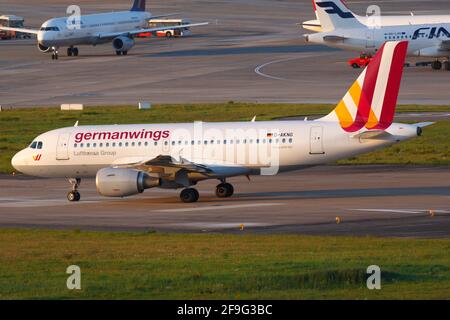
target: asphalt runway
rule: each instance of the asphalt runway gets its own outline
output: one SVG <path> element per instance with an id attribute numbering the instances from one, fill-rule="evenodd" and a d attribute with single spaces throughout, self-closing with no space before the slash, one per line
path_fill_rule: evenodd
<path id="1" fill-rule="evenodd" d="M 70 185 L 62 179 L 39 179 L 7 175 L 0 176 L 0 226 L 4 227 L 99 230 L 145 231 L 211 233 L 275 233 L 317 235 L 374 236 L 422 238 L 450 238 L 450 169 L 445 167 L 363 166 L 323 166 L 276 176 L 253 177 L 250 182 L 244 177 L 230 179 L 236 190 L 235 196 L 225 200 L 216 198 L 214 194 L 215 181 L 207 181 L 199 184 L 200 202 L 193 204 L 182 204 L 178 197 L 179 191 L 154 189 L 147 190 L 141 195 L 123 199 L 102 198 L 96 193 L 94 179 L 83 180 L 81 186 L 82 202 L 70 204 L 65 197 Z M 335 220 L 340 217 L 340 224 Z M 242 224 L 245 230 L 240 230 Z"/>
<path id="2" fill-rule="evenodd" d="M 125 104 L 136 104 L 140 101 L 155 103 L 180 103 L 241 101 L 265 103 L 270 102 L 301 103 L 333 103 L 338 102 L 360 72 L 347 66 L 346 61 L 357 54 L 335 50 L 325 47 L 305 44 L 302 36 L 306 31 L 295 24 L 315 17 L 309 0 L 240 0 L 230 1 L 214 0 L 202 1 L 187 0 L 165 1 L 148 1 L 148 9 L 155 14 L 178 12 L 196 22 L 209 21 L 212 25 L 193 29 L 195 35 L 189 38 L 175 39 L 140 39 L 128 56 L 116 57 L 110 45 L 94 47 L 80 47 L 80 57 L 66 57 L 63 51 L 59 61 L 52 61 L 49 55 L 38 52 L 35 41 L 0 41 L 0 105 L 16 107 L 56 106 L 65 103 L 82 103 L 86 105 Z M 450 100 L 448 85 L 450 73 L 442 71 L 434 72 L 426 67 L 413 67 L 406 69 L 400 97 L 400 103 L 432 104 L 448 104 Z M 2 0 L 0 4 L 0 14 L 17 14 L 25 17 L 27 26 L 39 27 L 43 21 L 51 17 L 64 15 L 68 5 L 73 4 L 72 0 Z M 349 1 L 349 8 L 362 15 L 369 4 L 380 4 L 383 14 L 408 14 L 411 10 L 417 14 L 450 13 L 450 1 L 423 1 Z M 129 9 L 131 1 L 109 0 L 100 3 L 86 0 L 79 0 L 83 13 Z"/>

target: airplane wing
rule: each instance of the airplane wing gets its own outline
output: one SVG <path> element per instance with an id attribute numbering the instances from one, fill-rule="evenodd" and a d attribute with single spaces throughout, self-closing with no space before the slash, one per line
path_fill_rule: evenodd
<path id="1" fill-rule="evenodd" d="M 0 26 L 0 30 L 9 31 L 24 33 L 31 34 L 38 34 L 39 30 L 32 29 L 18 28 L 4 27 Z"/>
<path id="2" fill-rule="evenodd" d="M 128 37 L 136 35 L 142 33 L 148 33 L 167 30 L 174 29 L 181 29 L 191 27 L 202 26 L 210 24 L 207 22 L 203 22 L 205 23 L 201 23 L 189 24 L 172 26 L 168 26 L 153 28 L 147 28 L 122 32 L 103 33 L 97 34 L 98 38 L 103 39 L 112 39 L 119 36 L 126 36 Z"/>
<path id="3" fill-rule="evenodd" d="M 235 176 L 248 174 L 250 169 L 232 164 L 212 164 L 208 165 L 196 163 L 183 158 L 176 159 L 167 155 L 161 155 L 153 159 L 133 158 L 126 158 L 118 160 L 112 164 L 112 168 L 131 168 L 142 171 L 147 172 L 150 176 L 168 181 L 173 181 L 181 185 L 189 186 L 188 174 L 197 174 L 206 178 L 218 178 Z"/>

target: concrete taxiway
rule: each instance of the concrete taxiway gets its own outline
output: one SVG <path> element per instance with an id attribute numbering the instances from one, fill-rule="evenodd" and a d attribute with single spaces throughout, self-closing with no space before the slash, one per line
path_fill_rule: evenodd
<path id="1" fill-rule="evenodd" d="M 167 1 L 148 1 L 148 9 L 157 14 L 175 12 L 183 12 L 182 16 L 192 18 L 194 22 L 209 21 L 212 25 L 193 29 L 194 37 L 179 39 L 146 39 L 137 41 L 137 45 L 128 56 L 116 57 L 110 44 L 96 47 L 80 47 L 80 57 L 66 57 L 63 48 L 60 60 L 52 61 L 49 55 L 38 52 L 35 41 L 0 41 L 0 105 L 18 107 L 59 105 L 63 103 L 82 103 L 86 105 L 125 104 L 135 104 L 139 101 L 158 103 L 217 102 L 231 101 L 305 103 L 334 103 L 339 100 L 360 72 L 346 65 L 346 61 L 357 54 L 304 43 L 302 36 L 306 31 L 295 24 L 314 17 L 310 0 L 237 0 L 232 2 L 217 0 L 200 1 L 196 0 L 181 0 Z M 448 86 L 449 72 L 434 72 L 427 68 L 412 67 L 406 70 L 399 103 L 448 104 L 450 100 Z M 45 0 L 37 2 L 30 0 L 3 0 L 0 4 L 0 12 L 24 16 L 28 26 L 39 27 L 42 22 L 51 17 L 64 15 L 72 0 Z M 373 1 L 347 1 L 350 8 L 360 14 L 364 14 L 368 4 L 380 4 L 383 14 L 409 14 L 411 10 L 417 14 L 450 13 L 450 1 Z M 83 13 L 129 9 L 131 1 L 113 0 L 98 2 L 78 0 Z"/>
<path id="2" fill-rule="evenodd" d="M 199 183 L 200 201 L 194 204 L 182 204 L 178 197 L 179 191 L 152 189 L 138 196 L 122 199 L 103 198 L 96 194 L 94 179 L 83 180 L 81 186 L 82 202 L 70 203 L 64 198 L 70 185 L 62 179 L 37 179 L 20 176 L 0 176 L 0 227 L 41 227 L 55 229 L 119 230 L 132 231 L 151 230 L 177 232 L 264 233 L 291 233 L 311 235 L 339 235 L 408 237 L 421 238 L 450 238 L 450 169 L 445 167 L 363 166 L 325 166 L 281 175 L 252 177 L 250 182 L 245 178 L 230 179 L 236 190 L 235 196 L 226 200 L 216 198 L 214 194 L 215 180 Z M 240 230 L 242 224 L 245 230 Z"/>

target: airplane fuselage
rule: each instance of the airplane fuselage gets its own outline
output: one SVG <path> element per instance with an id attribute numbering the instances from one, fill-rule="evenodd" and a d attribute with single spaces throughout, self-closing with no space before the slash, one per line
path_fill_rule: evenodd
<path id="1" fill-rule="evenodd" d="M 392 135 L 392 139 L 368 140 L 357 138 L 355 133 L 345 132 L 338 123 L 317 121 L 276 121 L 262 122 L 205 123 L 199 122 L 187 124 L 155 124 L 69 127 L 51 131 L 38 136 L 31 146 L 21 151 L 13 158 L 12 163 L 15 168 L 28 175 L 44 177 L 94 177 L 99 169 L 117 165 L 137 163 L 163 155 L 168 155 L 176 159 L 181 158 L 213 168 L 216 166 L 221 168 L 236 169 L 235 175 L 252 174 L 261 174 L 261 168 L 268 174 L 275 174 L 280 171 L 296 170 L 301 168 L 323 164 L 365 153 L 417 136 L 417 127 L 405 124 L 392 124 L 387 131 Z M 202 180 L 193 176 L 191 180 Z"/>
<path id="2" fill-rule="evenodd" d="M 67 47 L 79 45 L 95 45 L 111 41 L 108 39 L 103 40 L 98 37 L 99 34 L 108 33 L 125 32 L 131 30 L 138 30 L 147 27 L 147 23 L 151 16 L 151 12 L 126 11 L 121 12 L 105 13 L 100 14 L 84 15 L 80 16 L 79 24 L 78 20 L 68 17 L 55 18 L 47 21 L 42 25 L 37 36 L 38 42 L 42 47 Z"/>
<path id="3" fill-rule="evenodd" d="M 447 57 L 450 55 L 450 49 L 441 47 L 442 41 L 450 41 L 450 23 L 444 24 L 431 24 L 399 26 L 384 26 L 380 28 L 373 28 L 363 27 L 365 28 L 341 29 L 327 32 L 311 34 L 306 36 L 307 41 L 313 43 L 324 44 L 328 46 L 353 51 L 363 51 L 369 53 L 374 53 L 387 41 L 400 41 L 404 40 L 409 41 L 408 56 Z"/>

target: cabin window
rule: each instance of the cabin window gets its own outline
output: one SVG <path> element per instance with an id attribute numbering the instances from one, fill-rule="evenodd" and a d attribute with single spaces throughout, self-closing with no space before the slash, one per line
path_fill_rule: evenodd
<path id="1" fill-rule="evenodd" d="M 158 144 L 158 142 L 156 140 L 154 143 L 154 146 L 157 146 Z"/>
<path id="2" fill-rule="evenodd" d="M 87 143 L 86 146 L 88 149 L 90 147 L 90 143 Z"/>
<path id="3" fill-rule="evenodd" d="M 293 139 L 291 137 L 289 140 L 289 143 L 292 143 L 293 141 Z"/>

